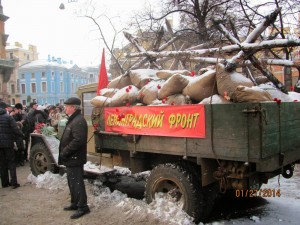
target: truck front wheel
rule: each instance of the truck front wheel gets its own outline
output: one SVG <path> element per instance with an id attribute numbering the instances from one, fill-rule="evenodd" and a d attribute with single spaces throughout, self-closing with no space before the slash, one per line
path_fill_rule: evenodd
<path id="1" fill-rule="evenodd" d="M 152 170 L 147 180 L 146 184 L 145 195 L 147 203 L 151 203 L 155 198 L 157 196 L 163 196 L 169 200 L 173 201 L 188 214 L 194 218 L 195 222 L 202 220 L 204 215 L 203 206 L 204 206 L 203 199 L 203 195 L 201 187 L 198 179 L 187 169 L 183 166 L 179 164 L 169 164 L 165 164 L 159 165 Z"/>
<path id="2" fill-rule="evenodd" d="M 53 173 L 57 173 L 58 171 L 58 167 L 56 166 L 54 161 L 45 145 L 42 143 L 37 143 L 31 148 L 30 153 L 30 165 L 31 171 L 34 176 L 38 176 L 39 174 L 43 174 L 47 171 L 49 171 Z"/>

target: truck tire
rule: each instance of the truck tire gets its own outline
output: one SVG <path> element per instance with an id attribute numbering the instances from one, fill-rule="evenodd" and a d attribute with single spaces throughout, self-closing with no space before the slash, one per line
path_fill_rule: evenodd
<path id="1" fill-rule="evenodd" d="M 47 171 L 49 171 L 53 173 L 58 173 L 59 168 L 56 165 L 48 150 L 44 144 L 42 143 L 37 143 L 31 148 L 30 153 L 30 165 L 31 171 L 34 176 L 39 176 L 37 175 L 43 174 Z"/>
<path id="2" fill-rule="evenodd" d="M 202 189 L 203 197 L 202 196 L 203 202 L 202 213 L 201 217 L 203 218 L 207 218 L 210 214 L 212 210 L 219 191 L 219 187 L 218 182 L 212 183 L 204 187 L 202 187 L 201 176 L 201 168 L 195 164 L 188 161 L 180 161 L 179 164 L 188 171 L 193 174 L 194 180 L 200 185 L 200 189 Z"/>
<path id="3" fill-rule="evenodd" d="M 203 195 L 201 187 L 198 181 L 199 179 L 193 175 L 190 171 L 183 166 L 179 164 L 173 164 L 169 163 L 159 165 L 152 170 L 146 182 L 145 193 L 146 202 L 151 203 L 155 198 L 156 193 L 160 193 L 165 197 L 174 201 L 188 214 L 193 217 L 196 223 L 204 219 L 205 214 L 203 210 L 203 206 L 205 205 L 203 201 Z"/>

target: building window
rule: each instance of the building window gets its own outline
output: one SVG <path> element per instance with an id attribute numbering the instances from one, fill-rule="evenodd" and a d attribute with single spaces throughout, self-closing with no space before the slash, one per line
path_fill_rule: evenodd
<path id="1" fill-rule="evenodd" d="M 55 75 L 55 74 L 52 70 L 51 75 L 51 77 L 54 81 Z"/>
<path id="2" fill-rule="evenodd" d="M 36 93 L 36 83 L 31 83 L 31 93 Z"/>
<path id="3" fill-rule="evenodd" d="M 47 83 L 46 82 L 42 82 L 41 85 L 42 93 L 46 93 L 47 91 Z"/>
<path id="4" fill-rule="evenodd" d="M 13 53 L 10 53 L 10 59 L 13 59 Z"/>
<path id="5" fill-rule="evenodd" d="M 21 74 L 21 79 L 25 79 L 25 74 Z"/>
<path id="6" fill-rule="evenodd" d="M 15 94 L 15 85 L 13 84 L 12 83 L 10 89 L 11 87 L 11 94 Z"/>
<path id="7" fill-rule="evenodd" d="M 64 73 L 60 72 L 60 77 L 61 81 L 63 78 L 63 74 Z"/>
<path id="8" fill-rule="evenodd" d="M 90 74 L 90 79 L 93 79 L 94 78 L 94 74 Z"/>
<path id="9" fill-rule="evenodd" d="M 51 92 L 55 92 L 55 86 L 53 81 L 51 81 Z"/>
<path id="10" fill-rule="evenodd" d="M 20 92 L 20 79 L 17 79 L 17 92 Z"/>
<path id="11" fill-rule="evenodd" d="M 35 78 L 35 74 L 33 72 L 31 75 L 32 80 L 33 79 Z"/>
<path id="12" fill-rule="evenodd" d="M 63 93 L 64 89 L 63 82 L 60 82 L 60 93 Z"/>
<path id="13" fill-rule="evenodd" d="M 72 72 L 71 77 L 72 78 L 74 78 L 74 74 Z"/>
<path id="14" fill-rule="evenodd" d="M 25 94 L 26 90 L 26 85 L 25 84 L 21 84 L 21 93 L 24 94 Z"/>
<path id="15" fill-rule="evenodd" d="M 44 72 L 42 72 L 42 78 L 45 78 L 46 77 L 46 73 Z"/>

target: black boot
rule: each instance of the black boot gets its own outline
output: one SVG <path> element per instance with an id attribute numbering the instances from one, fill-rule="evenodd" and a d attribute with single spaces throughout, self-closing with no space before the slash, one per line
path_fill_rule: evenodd
<path id="1" fill-rule="evenodd" d="M 90 209 L 88 207 L 86 208 L 79 208 L 73 215 L 72 214 L 70 218 L 72 219 L 76 219 L 81 217 L 86 214 L 90 213 Z"/>
<path id="2" fill-rule="evenodd" d="M 78 207 L 74 205 L 72 205 L 64 207 L 64 210 L 67 211 L 77 210 L 78 208 Z"/>

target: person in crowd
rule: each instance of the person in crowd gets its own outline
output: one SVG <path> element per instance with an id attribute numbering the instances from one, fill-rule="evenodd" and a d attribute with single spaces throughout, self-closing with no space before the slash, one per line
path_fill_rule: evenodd
<path id="1" fill-rule="evenodd" d="M 38 106 L 33 114 L 35 123 L 45 123 L 45 124 L 49 121 L 49 117 L 47 113 L 43 110 L 45 110 L 45 107 L 41 105 L 38 105 Z"/>
<path id="2" fill-rule="evenodd" d="M 23 106 L 21 103 L 17 103 L 14 108 L 12 112 L 10 114 L 15 120 L 18 126 L 22 131 L 24 133 L 25 130 L 23 130 L 26 117 L 25 113 L 23 111 Z M 16 153 L 16 162 L 18 167 L 18 165 L 23 166 L 24 164 L 24 160 L 26 160 L 27 153 L 25 152 L 24 139 L 23 137 L 17 136 L 16 139 L 16 144 L 17 148 Z"/>
<path id="3" fill-rule="evenodd" d="M 75 219 L 80 217 L 90 212 L 89 206 L 87 204 L 87 198 L 85 186 L 84 181 L 84 165 L 87 161 L 87 136 L 88 132 L 87 127 L 87 123 L 82 114 L 80 106 L 81 104 L 81 100 L 75 97 L 71 97 L 65 101 L 65 110 L 66 114 L 69 118 L 64 131 L 62 135 L 59 147 L 59 153 L 58 164 L 66 166 L 66 171 L 68 184 L 71 196 L 71 204 L 63 209 L 67 211 L 76 210 L 76 212 L 70 216 L 71 219 Z"/>
<path id="4" fill-rule="evenodd" d="M 0 167 L 1 181 L 2 187 L 12 186 L 13 189 L 20 187 L 20 185 L 17 180 L 16 166 L 15 159 L 15 155 L 14 146 L 15 136 L 23 136 L 22 131 L 18 127 L 16 122 L 12 116 L 8 115 L 7 111 L 9 107 L 5 102 L 1 101 L 0 104 Z M 8 179 L 10 174 L 10 180 Z"/>
<path id="5" fill-rule="evenodd" d="M 56 108 L 61 115 L 64 116 L 65 114 L 64 110 L 64 106 L 59 104 L 56 104 Z"/>
<path id="6" fill-rule="evenodd" d="M 29 140 L 29 134 L 33 132 L 35 129 L 35 125 L 38 123 L 45 123 L 45 125 L 48 121 L 48 117 L 47 113 L 44 112 L 44 107 L 35 103 L 31 103 L 30 106 L 29 112 L 28 112 L 26 120 L 28 125 L 27 134 Z"/>
<path id="7" fill-rule="evenodd" d="M 24 125 L 23 127 L 23 131 L 25 136 L 25 150 L 26 148 L 25 154 L 24 156 L 26 161 L 28 161 L 28 155 L 27 151 L 29 144 L 30 137 L 30 133 L 32 133 L 33 132 L 35 128 L 34 113 L 35 112 L 38 105 L 36 102 L 31 102 L 28 109 L 27 108 L 27 112 Z"/>
<path id="8" fill-rule="evenodd" d="M 7 113 L 9 114 L 13 111 L 14 107 L 11 105 L 6 105 L 8 106 L 7 109 Z"/>
<path id="9" fill-rule="evenodd" d="M 50 121 L 50 125 L 55 128 L 56 132 L 58 129 L 58 123 L 62 118 L 62 116 L 60 112 L 59 108 L 57 108 L 54 106 L 50 106 L 49 109 L 49 115 Z"/>

